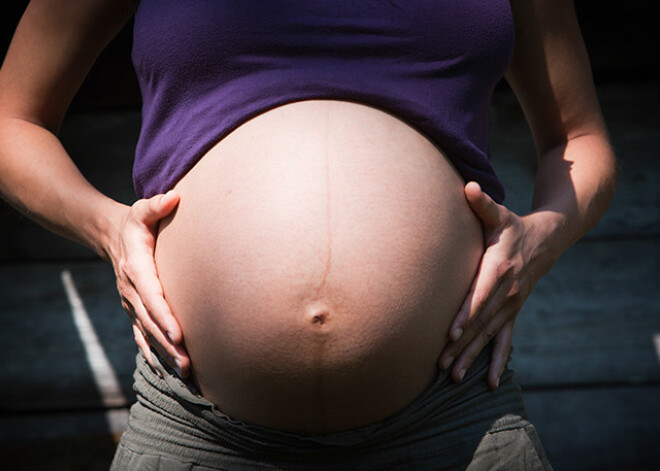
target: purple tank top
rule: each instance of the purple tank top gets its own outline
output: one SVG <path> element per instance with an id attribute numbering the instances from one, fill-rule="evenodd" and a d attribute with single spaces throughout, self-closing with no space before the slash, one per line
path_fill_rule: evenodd
<path id="1" fill-rule="evenodd" d="M 477 181 L 498 203 L 504 199 L 504 190 L 489 161 L 488 119 L 492 93 L 511 59 L 515 32 L 508 0 L 203 0 L 188 2 L 177 0 L 141 0 L 135 18 L 133 60 L 143 96 L 143 121 L 134 164 L 134 182 L 138 197 L 147 197 L 167 191 L 217 142 L 250 118 L 283 104 L 306 99 L 323 98 L 361 102 L 388 111 L 419 130 L 446 152 L 464 179 Z"/>

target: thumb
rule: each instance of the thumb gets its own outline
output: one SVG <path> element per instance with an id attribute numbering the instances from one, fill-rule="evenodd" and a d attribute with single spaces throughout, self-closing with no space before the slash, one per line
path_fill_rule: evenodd
<path id="1" fill-rule="evenodd" d="M 489 195 L 483 192 L 479 184 L 475 182 L 468 182 L 464 189 L 465 195 L 469 205 L 473 211 L 485 226 L 494 227 L 498 225 L 500 221 L 501 211 L 501 206 L 494 202 Z"/>
<path id="2" fill-rule="evenodd" d="M 171 213 L 179 203 L 180 197 L 173 189 L 167 192 L 168 193 L 156 195 L 148 199 L 143 201 L 139 208 L 140 215 L 143 222 L 148 225 L 156 223 Z"/>

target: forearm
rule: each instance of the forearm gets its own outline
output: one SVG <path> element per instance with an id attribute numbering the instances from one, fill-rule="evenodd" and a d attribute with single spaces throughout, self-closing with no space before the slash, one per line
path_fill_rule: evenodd
<path id="1" fill-rule="evenodd" d="M 543 217 L 545 239 L 544 244 L 555 258 L 583 236 L 601 219 L 611 202 L 616 184 L 616 166 L 615 157 L 605 132 L 594 132 L 579 135 L 570 139 L 565 143 L 547 150 L 539 159 L 531 216 Z"/>
<path id="2" fill-rule="evenodd" d="M 0 116 L 0 193 L 15 207 L 32 219 L 56 233 L 92 248 L 104 258 L 108 259 L 109 241 L 119 227 L 119 221 L 127 207 L 101 194 L 86 180 L 72 161 L 56 136 L 44 127 L 16 117 Z"/>
<path id="3" fill-rule="evenodd" d="M 118 218 L 125 206 L 115 202 L 95 190 L 78 171 L 55 135 L 71 101 L 99 54 L 133 14 L 128 2 L 105 0 L 88 0 L 84 2 L 33 0 L 28 6 L 17 28 L 0 70 L 0 192 L 8 201 L 30 217 L 53 231 L 90 247 L 105 258 L 109 255 L 108 240 L 114 237 L 113 231 L 118 230 Z"/>

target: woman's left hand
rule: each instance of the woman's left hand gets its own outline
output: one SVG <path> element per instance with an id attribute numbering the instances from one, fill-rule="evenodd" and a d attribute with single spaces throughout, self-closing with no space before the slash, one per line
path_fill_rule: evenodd
<path id="1" fill-rule="evenodd" d="M 438 359 L 441 369 L 452 367 L 452 377 L 459 382 L 482 349 L 493 339 L 494 345 L 488 377 L 490 388 L 497 388 L 511 349 L 514 325 L 518 313 L 536 283 L 552 266 L 555 260 L 551 255 L 552 251 L 544 250 L 548 241 L 547 220 L 557 217 L 542 212 L 519 216 L 502 205 L 495 203 L 474 181 L 465 185 L 465 194 L 469 205 L 482 222 L 484 231 L 485 249 L 479 268 L 468 293 L 450 328 L 449 341 Z"/>

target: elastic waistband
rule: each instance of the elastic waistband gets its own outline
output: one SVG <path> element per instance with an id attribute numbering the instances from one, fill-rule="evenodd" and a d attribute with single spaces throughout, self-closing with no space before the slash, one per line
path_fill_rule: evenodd
<path id="1" fill-rule="evenodd" d="M 283 432 L 233 420 L 196 392 L 194 386 L 183 381 L 162 361 L 155 362 L 162 378 L 151 368 L 142 354 L 138 354 L 135 381 L 138 402 L 132 407 L 128 430 L 122 438 L 123 445 L 136 451 L 146 450 L 190 460 L 211 467 L 217 466 L 220 458 L 225 465 L 227 459 L 232 457 L 237 460 L 234 469 L 243 469 L 237 463 L 247 458 L 263 457 L 277 459 L 283 456 L 303 460 L 341 454 L 344 458 L 352 453 L 361 454 L 411 447 L 423 447 L 422 453 L 456 442 L 457 436 L 482 435 L 493 422 L 506 415 L 525 416 L 519 388 L 513 383 L 513 371 L 506 370 L 496 391 L 490 390 L 486 382 L 492 348 L 488 347 L 479 355 L 461 383 L 455 384 L 447 372 L 441 372 L 427 390 L 401 411 L 379 423 L 348 431 L 329 434 L 303 434 Z"/>

